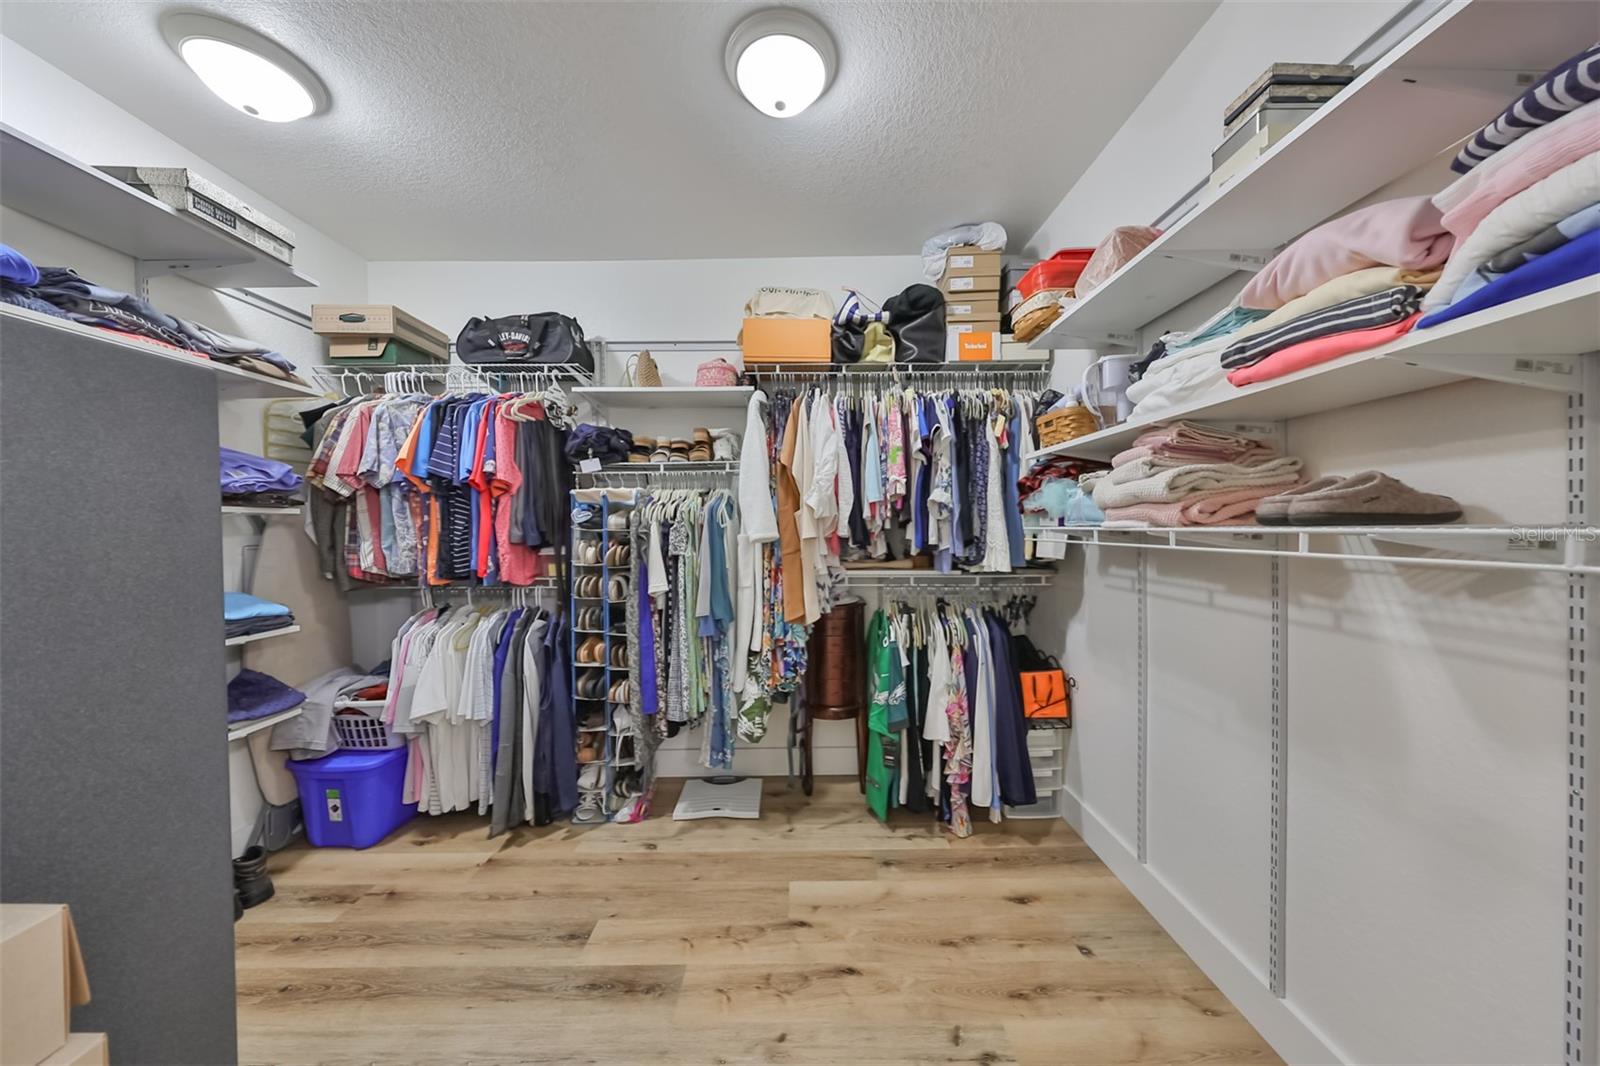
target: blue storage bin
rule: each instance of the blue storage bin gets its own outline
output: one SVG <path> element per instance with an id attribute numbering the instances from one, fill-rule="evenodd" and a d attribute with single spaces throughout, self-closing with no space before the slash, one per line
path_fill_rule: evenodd
<path id="1" fill-rule="evenodd" d="M 387 750 L 343 750 L 315 760 L 291 761 L 287 765 L 296 778 L 308 838 L 314 846 L 365 848 L 374 845 L 416 815 L 417 806 L 402 802 L 407 748 Z"/>

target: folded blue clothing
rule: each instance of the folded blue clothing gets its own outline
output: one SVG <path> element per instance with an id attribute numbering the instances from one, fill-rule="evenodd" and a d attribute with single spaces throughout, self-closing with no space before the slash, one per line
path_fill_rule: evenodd
<path id="1" fill-rule="evenodd" d="M 1533 260 L 1445 307 L 1421 319 L 1414 328 L 1421 330 L 1485 309 L 1582 278 L 1600 273 L 1600 230 L 1593 230 Z"/>
<path id="2" fill-rule="evenodd" d="M 307 698 L 304 693 L 267 674 L 243 668 L 227 685 L 227 717 L 230 724 L 248 721 L 289 710 L 302 704 Z"/>
<path id="3" fill-rule="evenodd" d="M 266 618 L 291 615 L 290 607 L 240 592 L 224 592 L 223 612 L 225 621 L 236 621 L 254 618 Z"/>
<path id="4" fill-rule="evenodd" d="M 301 487 L 302 479 L 288 464 L 223 447 L 220 450 L 220 485 L 222 493 L 229 495 L 274 492 L 291 492 Z"/>
<path id="5" fill-rule="evenodd" d="M 0 280 L 24 287 L 31 287 L 40 281 L 40 273 L 36 265 L 20 252 L 6 244 L 0 243 Z"/>

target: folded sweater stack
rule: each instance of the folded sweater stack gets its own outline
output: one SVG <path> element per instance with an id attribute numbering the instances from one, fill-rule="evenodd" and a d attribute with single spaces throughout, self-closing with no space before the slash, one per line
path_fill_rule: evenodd
<path id="1" fill-rule="evenodd" d="M 1105 513 L 1106 523 L 1175 527 L 1217 525 L 1248 520 L 1258 501 L 1297 485 L 1300 480 L 1301 460 L 1278 455 L 1268 442 L 1182 421 L 1171 426 L 1158 427 L 1136 438 L 1131 448 L 1113 458 L 1111 471 L 1083 475 L 1079 484 Z"/>

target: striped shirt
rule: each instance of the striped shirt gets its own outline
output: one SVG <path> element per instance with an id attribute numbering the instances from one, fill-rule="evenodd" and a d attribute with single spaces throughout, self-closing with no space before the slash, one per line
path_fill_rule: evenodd
<path id="1" fill-rule="evenodd" d="M 1552 122 L 1583 105 L 1600 98 L 1600 43 L 1592 47 L 1556 67 L 1468 140 L 1450 166 L 1455 173 L 1465 174 L 1498 151 L 1534 129 Z"/>
<path id="2" fill-rule="evenodd" d="M 1280 350 L 1302 342 L 1345 332 L 1380 327 L 1405 318 L 1419 309 L 1423 293 L 1419 286 L 1403 285 L 1379 292 L 1355 298 L 1296 318 L 1276 328 L 1237 341 L 1221 353 L 1221 365 L 1230 368 L 1249 366 Z"/>

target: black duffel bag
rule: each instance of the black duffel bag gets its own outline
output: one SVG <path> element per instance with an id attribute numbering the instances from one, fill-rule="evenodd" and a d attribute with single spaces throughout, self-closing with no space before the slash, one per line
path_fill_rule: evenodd
<path id="1" fill-rule="evenodd" d="M 593 354 L 585 340 L 584 331 L 575 318 L 553 312 L 487 318 L 473 317 L 461 330 L 456 343 L 456 352 L 461 362 L 469 364 L 575 364 L 592 373 L 595 367 Z"/>
<path id="2" fill-rule="evenodd" d="M 888 316 L 889 329 L 895 340 L 895 362 L 917 364 L 945 362 L 946 343 L 945 300 L 938 288 L 923 284 L 913 284 L 897 295 L 885 300 L 883 307 Z"/>

